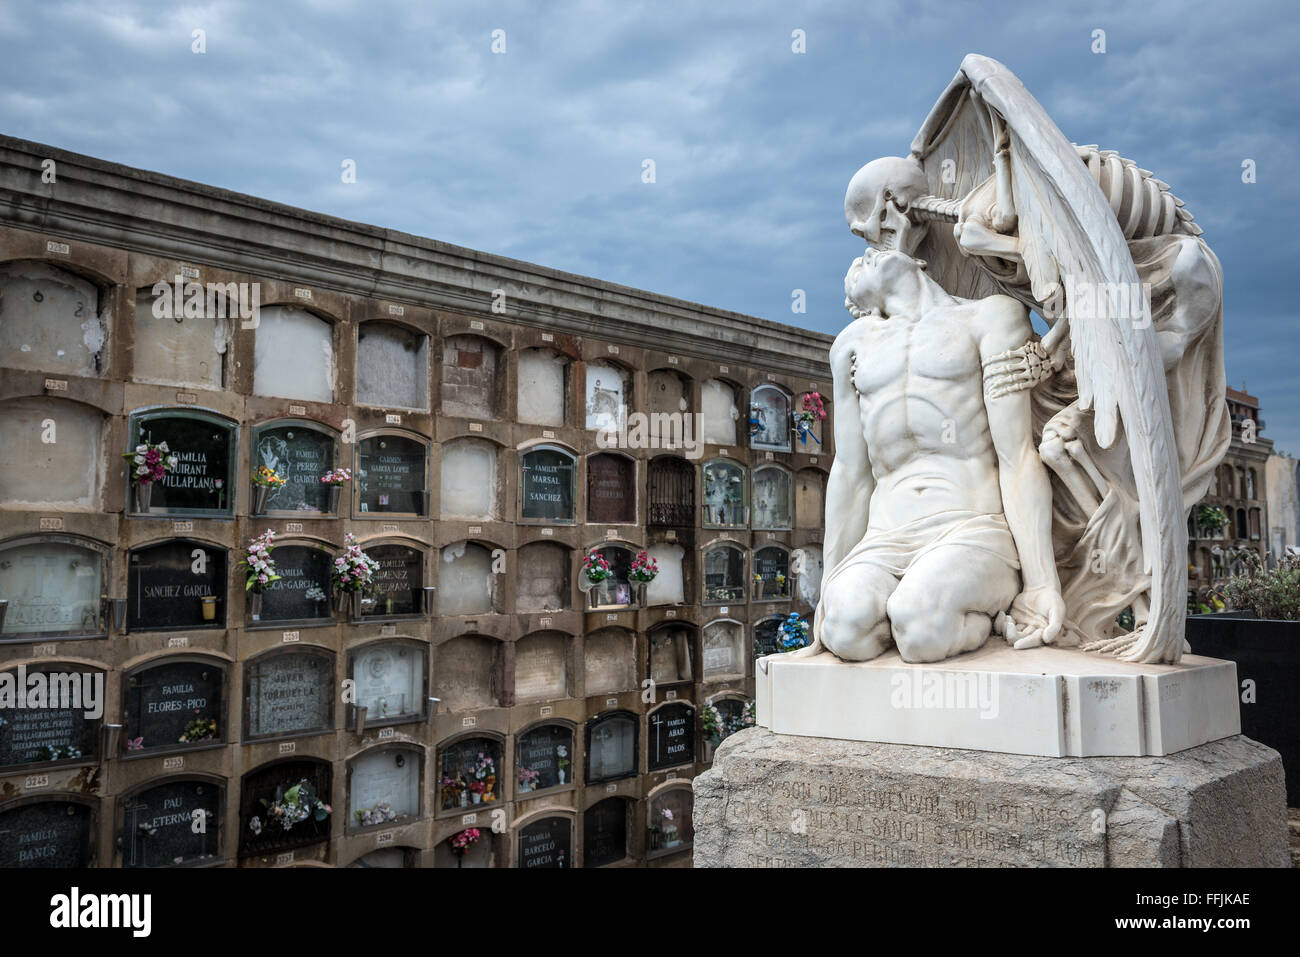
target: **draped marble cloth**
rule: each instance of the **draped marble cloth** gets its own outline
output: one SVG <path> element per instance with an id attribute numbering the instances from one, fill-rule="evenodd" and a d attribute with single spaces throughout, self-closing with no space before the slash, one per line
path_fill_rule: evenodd
<path id="1" fill-rule="evenodd" d="M 1078 437 L 1106 482 L 1100 507 L 1089 516 L 1050 469 L 1053 497 L 1052 539 L 1066 607 L 1066 622 L 1060 645 L 1075 645 L 1112 637 L 1120 630 L 1115 617 L 1149 589 L 1150 577 L 1144 573 L 1135 480 L 1123 431 L 1110 450 L 1099 448 L 1093 436 L 1092 413 L 1079 411 L 1072 361 L 1032 391 L 1035 439 L 1041 441 L 1043 428 L 1054 415 L 1069 408 L 1079 418 Z M 1222 398 L 1226 385 L 1222 357 L 1222 296 L 1213 308 L 1194 315 L 1186 304 L 1178 315 L 1172 271 L 1182 244 L 1195 241 L 1221 277 L 1218 261 L 1203 241 L 1173 234 L 1128 242 L 1141 282 L 1150 286 L 1152 321 L 1166 351 L 1165 375 L 1182 480 L 1183 507 L 1187 511 L 1204 496 L 1231 438 L 1230 416 Z"/>

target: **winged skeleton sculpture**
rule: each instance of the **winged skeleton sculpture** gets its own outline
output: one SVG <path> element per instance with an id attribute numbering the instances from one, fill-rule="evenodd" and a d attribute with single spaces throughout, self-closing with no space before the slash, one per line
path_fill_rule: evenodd
<path id="1" fill-rule="evenodd" d="M 1042 316 L 1050 331 L 998 356 L 1002 390 L 1028 391 L 1033 440 L 1051 486 L 1050 537 L 1065 617 L 1035 641 L 1121 656 L 1131 661 L 1176 663 L 1184 651 L 1188 510 L 1204 495 L 1231 439 L 1222 356 L 1222 271 L 1189 212 L 1160 179 L 1112 151 L 1072 145 L 1008 68 L 986 57 L 969 55 L 926 119 L 905 158 L 882 158 L 862 168 L 849 186 L 845 211 L 855 232 L 868 241 L 867 266 L 896 250 L 920 260 L 927 276 L 961 304 L 1008 296 Z M 843 517 L 828 515 L 828 582 L 848 556 L 845 546 L 833 551 L 829 529 Z M 1010 612 L 997 615 L 994 629 L 1015 643 L 1016 627 Z M 825 608 L 819 605 L 812 652 L 820 649 Z M 1131 606 L 1135 625 L 1126 631 L 1116 619 Z"/>

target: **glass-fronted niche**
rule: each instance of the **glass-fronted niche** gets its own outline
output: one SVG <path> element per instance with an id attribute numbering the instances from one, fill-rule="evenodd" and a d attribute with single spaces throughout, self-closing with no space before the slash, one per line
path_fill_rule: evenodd
<path id="1" fill-rule="evenodd" d="M 387 408 L 429 410 L 428 388 L 429 369 L 428 356 L 428 336 L 394 323 L 371 321 L 359 325 L 355 378 L 357 403 Z"/>
<path id="2" fill-rule="evenodd" d="M 366 552 L 379 566 L 373 577 L 370 591 L 363 596 L 361 604 L 363 616 L 390 617 L 422 615 L 425 611 L 425 593 L 424 589 L 425 557 L 421 549 L 394 543 L 367 545 Z"/>
<path id="3" fill-rule="evenodd" d="M 426 442 L 413 437 L 389 433 L 364 437 L 358 440 L 355 482 L 357 489 L 357 509 L 360 514 L 423 516 L 428 515 L 428 452 Z"/>
<path id="4" fill-rule="evenodd" d="M 753 471 L 752 521 L 754 529 L 788 529 L 792 527 L 792 501 L 790 473 L 777 466 L 760 466 Z"/>
<path id="5" fill-rule="evenodd" d="M 703 507 L 702 524 L 706 527 L 728 528 L 733 527 L 745 527 L 748 518 L 746 504 L 747 493 L 744 468 L 738 463 L 723 459 L 717 459 L 703 464 Z"/>
<path id="6" fill-rule="evenodd" d="M 520 520 L 567 524 L 574 522 L 574 500 L 576 460 L 570 452 L 554 446 L 536 446 L 520 454 Z"/>
<path id="7" fill-rule="evenodd" d="M 349 808 L 348 827 L 353 829 L 380 826 L 393 822 L 404 823 L 421 815 L 420 792 L 422 752 L 416 748 L 401 746 L 382 746 L 365 752 L 352 759 L 348 766 L 349 782 L 348 790 Z"/>
<path id="8" fill-rule="evenodd" d="M 123 754 L 210 746 L 225 741 L 226 718 L 224 709 L 226 676 L 225 665 L 212 659 L 194 658 L 171 658 L 130 671 L 124 679 L 123 700 L 124 727 L 121 733 Z"/>
<path id="9" fill-rule="evenodd" d="M 586 780 L 588 784 L 636 776 L 638 763 L 637 751 L 639 722 L 633 713 L 620 711 L 599 715 L 586 724 Z"/>
<path id="10" fill-rule="evenodd" d="M 784 547 L 773 545 L 757 549 L 754 554 L 753 587 L 753 601 L 778 601 L 790 599 L 792 593 L 791 580 L 790 554 Z"/>
<path id="11" fill-rule="evenodd" d="M 330 835 L 332 771 L 329 762 L 310 759 L 300 759 L 273 763 L 247 773 L 241 782 L 240 803 L 239 852 L 242 857 L 277 852 L 327 841 Z"/>
<path id="12" fill-rule="evenodd" d="M 244 688 L 244 709 L 246 736 L 250 738 L 302 734 L 330 730 L 333 726 L 333 686 L 334 667 L 332 655 L 324 651 L 296 649 L 289 651 L 272 651 L 245 663 Z"/>
<path id="13" fill-rule="evenodd" d="M 703 604 L 743 603 L 746 597 L 745 574 L 745 554 L 739 546 L 728 544 L 718 544 L 704 549 L 704 573 Z"/>
<path id="14" fill-rule="evenodd" d="M 106 688 L 104 672 L 75 665 L 42 664 L 27 666 L 21 671 L 13 669 L 0 673 L 0 687 L 8 685 L 12 692 L 23 691 L 25 707 L 16 707 L 13 702 L 0 710 L 0 769 L 34 765 L 46 766 L 55 764 L 97 761 Z"/>
<path id="15" fill-rule="evenodd" d="M 598 582 L 591 582 L 586 572 L 582 572 L 584 585 L 588 590 L 588 605 L 593 608 L 618 607 L 631 607 L 637 603 L 637 590 L 630 577 L 631 567 L 635 554 L 630 548 L 620 545 L 608 545 L 592 549 L 591 553 L 604 559 L 608 564 L 608 576 Z"/>
<path id="16" fill-rule="evenodd" d="M 119 842 L 123 867 L 166 867 L 205 863 L 216 859 L 220 856 L 221 817 L 224 806 L 222 788 L 209 780 L 170 780 L 124 798 Z"/>
<path id="17" fill-rule="evenodd" d="M 332 553 L 318 546 L 297 544 L 276 544 L 273 555 L 279 580 L 266 585 L 263 595 L 259 622 L 263 624 L 288 622 L 327 623 L 333 620 L 330 604 L 331 585 L 330 581 L 334 558 Z"/>
<path id="18" fill-rule="evenodd" d="M 254 434 L 254 468 L 261 466 L 271 469 L 286 480 L 286 484 L 269 490 L 265 507 L 266 513 L 331 513 L 332 487 L 322 482 L 322 477 L 335 468 L 338 455 L 338 438 L 333 432 L 323 427 L 298 420 L 290 421 L 282 420 L 258 427 Z"/>
<path id="19" fill-rule="evenodd" d="M 584 868 L 593 868 L 615 863 L 628 856 L 628 818 L 631 802 L 622 798 L 614 797 L 604 799 L 591 807 L 584 814 Z"/>
<path id="20" fill-rule="evenodd" d="M 684 702 L 675 701 L 662 704 L 649 713 L 647 720 L 648 772 L 694 763 L 695 757 L 696 722 L 694 706 Z"/>
<path id="21" fill-rule="evenodd" d="M 517 839 L 516 867 L 522 869 L 564 869 L 572 866 L 572 844 L 573 822 L 568 816 L 553 815 L 534 819 L 519 827 Z"/>
<path id="22" fill-rule="evenodd" d="M 424 719 L 426 704 L 426 648 L 417 642 L 399 640 L 378 642 L 364 646 L 352 652 L 350 669 L 355 693 L 354 711 L 365 709 L 365 726 L 388 725 Z"/>
<path id="23" fill-rule="evenodd" d="M 0 628 L 0 640 L 31 640 L 42 637 L 68 637 L 101 635 L 106 633 L 102 596 L 106 590 L 107 550 L 102 546 L 66 536 L 39 536 L 12 540 L 0 546 L 0 598 L 6 601 Z"/>
<path id="24" fill-rule="evenodd" d="M 780 616 L 762 619 L 753 626 L 753 656 L 757 658 L 778 653 L 782 650 L 777 645 L 778 630 L 783 620 Z"/>
<path id="25" fill-rule="evenodd" d="M 787 450 L 791 449 L 791 438 L 792 426 L 790 397 L 778 386 L 764 385 L 752 390 L 749 415 L 749 430 L 751 447 L 764 449 Z"/>
<path id="26" fill-rule="evenodd" d="M 136 413 L 131 416 L 129 448 L 136 449 L 143 444 L 158 445 L 165 443 L 176 464 L 161 479 L 148 484 L 147 512 L 153 513 L 221 516 L 231 514 L 235 497 L 232 480 L 235 458 L 235 424 L 215 415 L 191 411 L 163 409 Z M 133 495 L 131 508 L 138 513 L 137 503 Z"/>
<path id="27" fill-rule="evenodd" d="M 439 808 L 443 811 L 495 802 L 502 799 L 504 790 L 503 782 L 499 776 L 503 770 L 501 741 L 494 737 L 476 736 L 456 740 L 441 747 L 439 753 Z"/>
<path id="28" fill-rule="evenodd" d="M 518 785 L 517 794 L 521 795 L 573 783 L 572 766 L 574 735 L 572 728 L 559 724 L 546 724 L 531 729 L 518 737 L 516 767 Z"/>
<path id="29" fill-rule="evenodd" d="M 744 627 L 740 622 L 729 619 L 720 619 L 707 623 L 702 630 L 702 659 L 703 677 L 705 681 L 745 677 L 746 672 L 746 661 L 744 653 Z"/>
<path id="30" fill-rule="evenodd" d="M 177 539 L 139 548 L 129 553 L 128 568 L 127 623 L 130 631 L 168 630 L 224 627 L 226 619 L 227 555 L 225 550 L 195 540 Z"/>
<path id="31" fill-rule="evenodd" d="M 648 802 L 647 854 L 654 855 L 658 852 L 665 854 L 687 849 L 693 842 L 692 812 L 693 808 L 693 792 L 688 786 L 670 786 L 653 794 Z"/>
<path id="32" fill-rule="evenodd" d="M 71 375 L 93 377 L 103 373 L 110 316 L 100 314 L 98 286 L 65 269 L 36 262 L 12 262 L 0 265 L 0 301 L 4 304 L 3 319 L 0 323 L 0 366 Z"/>
<path id="33" fill-rule="evenodd" d="M 93 863 L 92 835 L 95 816 L 91 805 L 80 801 L 54 800 L 36 800 L 19 803 L 0 812 L 0 868 L 85 868 Z"/>

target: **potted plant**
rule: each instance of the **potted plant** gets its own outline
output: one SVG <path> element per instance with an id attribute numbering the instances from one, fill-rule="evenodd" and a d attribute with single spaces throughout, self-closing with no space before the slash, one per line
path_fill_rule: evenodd
<path id="1" fill-rule="evenodd" d="M 329 469 L 320 479 L 321 483 L 327 486 L 329 498 L 327 512 L 331 514 L 337 514 L 343 486 L 350 482 L 351 472 L 347 468 Z"/>
<path id="2" fill-rule="evenodd" d="M 132 467 L 130 477 L 133 493 L 133 511 L 137 513 L 149 513 L 153 483 L 160 481 L 177 466 L 177 457 L 171 453 L 166 442 L 155 444 L 146 441 L 137 445 L 133 451 L 122 454 Z"/>
<path id="3" fill-rule="evenodd" d="M 266 586 L 282 578 L 276 572 L 275 563 L 270 554 L 274 547 L 275 532 L 268 528 L 260 535 L 250 540 L 238 565 L 247 569 L 245 588 L 252 621 L 259 621 L 263 594 Z"/>
<path id="4" fill-rule="evenodd" d="M 468 849 L 479 841 L 481 835 L 478 828 L 469 828 L 459 832 L 450 839 L 450 846 L 457 859 L 457 867 L 459 868 Z"/>
<path id="5" fill-rule="evenodd" d="M 1193 523 L 1201 537 L 1216 537 L 1223 528 L 1228 525 L 1230 520 L 1225 510 L 1218 506 L 1208 505 L 1197 505 L 1193 512 Z"/>
<path id="6" fill-rule="evenodd" d="M 271 468 L 263 465 L 258 467 L 252 474 L 253 500 L 253 514 L 262 514 L 265 510 L 270 491 L 283 487 L 287 482 L 287 478 L 281 476 Z"/>
<path id="7" fill-rule="evenodd" d="M 352 618 L 361 618 L 363 611 L 362 600 L 365 592 L 368 591 L 379 568 L 378 562 L 371 558 L 363 551 L 352 533 L 345 535 L 345 550 L 342 556 L 336 557 L 331 572 L 331 584 L 333 592 L 340 602 L 340 606 L 351 600 Z"/>
<path id="8" fill-rule="evenodd" d="M 813 426 L 818 422 L 824 420 L 827 416 L 822 398 L 818 392 L 804 393 L 801 404 L 801 409 L 792 412 L 795 429 L 801 445 L 806 444 L 806 440 L 810 437 L 820 445 L 820 441 L 812 431 Z"/>

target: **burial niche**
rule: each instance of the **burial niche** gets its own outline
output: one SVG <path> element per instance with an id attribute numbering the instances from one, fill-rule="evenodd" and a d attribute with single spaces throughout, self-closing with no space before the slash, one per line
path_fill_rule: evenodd
<path id="1" fill-rule="evenodd" d="M 717 544 L 704 549 L 703 604 L 724 604 L 730 602 L 744 603 L 746 595 L 745 572 L 745 554 L 739 547 L 731 544 Z"/>
<path id="2" fill-rule="evenodd" d="M 468 827 L 456 832 L 452 836 L 436 845 L 433 854 L 433 868 L 480 869 L 491 869 L 495 863 L 497 838 L 487 825 L 480 827 Z"/>
<path id="3" fill-rule="evenodd" d="M 20 708 L 10 706 L 0 709 L 0 768 L 97 761 L 104 702 L 105 675 L 102 671 L 86 669 L 82 666 L 30 665 L 20 671 L 10 670 L 0 676 L 0 682 L 25 689 L 27 706 Z M 65 686 L 70 690 L 66 698 L 60 692 Z M 87 717 L 96 710 L 101 716 Z"/>
<path id="4" fill-rule="evenodd" d="M 384 847 L 373 851 L 358 858 L 347 866 L 351 868 L 391 868 L 395 869 L 416 867 L 420 851 L 416 848 L 404 847 Z"/>
<path id="5" fill-rule="evenodd" d="M 522 350 L 519 354 L 518 390 L 517 401 L 519 423 L 549 426 L 564 426 L 565 422 L 568 359 L 549 350 L 534 348 Z"/>
<path id="6" fill-rule="evenodd" d="M 501 646 L 499 641 L 479 635 L 464 635 L 443 643 L 436 651 L 434 674 L 434 696 L 439 698 L 444 710 L 459 711 L 500 706 L 498 691 L 500 686 Z"/>
<path id="7" fill-rule="evenodd" d="M 12 540 L 0 547 L 0 597 L 8 601 L 0 631 L 0 638 L 24 640 L 34 636 L 91 636 L 105 633 L 102 596 L 105 588 L 105 555 L 100 549 L 88 547 L 72 537 L 45 536 Z"/>
<path id="8" fill-rule="evenodd" d="M 129 554 L 128 577 L 127 624 L 130 631 L 195 629 L 209 627 L 224 627 L 226 620 L 227 555 L 225 550 L 192 540 L 178 539 L 139 548 Z"/>
<path id="9" fill-rule="evenodd" d="M 300 399 L 325 403 L 333 402 L 335 379 L 332 324 L 303 309 L 292 306 L 266 306 L 259 309 L 259 321 L 255 331 L 253 392 L 257 395 Z"/>
<path id="10" fill-rule="evenodd" d="M 330 602 L 330 580 L 333 557 L 329 552 L 315 546 L 286 544 L 275 546 L 274 559 L 279 580 L 265 586 L 260 617 L 261 623 L 293 621 L 332 621 Z M 377 559 L 373 548 L 369 554 Z"/>
<path id="11" fill-rule="evenodd" d="M 419 549 L 399 544 L 378 544 L 367 546 L 366 552 L 379 566 L 372 578 L 371 588 L 362 600 L 362 616 L 388 617 L 423 614 L 425 554 Z"/>
<path id="12" fill-rule="evenodd" d="M 659 573 L 646 587 L 646 606 L 683 604 L 686 600 L 684 566 L 686 551 L 684 547 L 670 542 L 651 545 L 647 550 L 649 556 L 657 562 Z"/>
<path id="13" fill-rule="evenodd" d="M 777 653 L 781 651 L 777 643 L 778 630 L 783 620 L 779 615 L 762 619 L 753 626 L 754 640 L 754 657 L 758 658 Z"/>
<path id="14" fill-rule="evenodd" d="M 337 457 L 337 439 L 332 433 L 304 422 L 294 422 L 263 426 L 257 429 L 254 438 L 255 458 L 254 465 L 270 468 L 287 481 L 282 487 L 269 489 L 266 512 L 296 512 L 329 513 L 330 487 L 321 481 L 323 476 L 334 469 Z"/>
<path id="15" fill-rule="evenodd" d="M 825 474 L 815 469 L 804 469 L 797 473 L 795 481 L 795 514 L 798 527 L 810 529 L 822 528 L 823 521 Z"/>
<path id="16" fill-rule="evenodd" d="M 227 515 L 231 513 L 234 499 L 232 476 L 235 454 L 234 425 L 227 420 L 203 413 L 162 410 L 136 414 L 131 417 L 131 449 L 145 443 L 155 445 L 165 443 L 176 462 L 161 480 L 149 483 L 148 511 L 168 514 Z"/>
<path id="17" fill-rule="evenodd" d="M 754 601 L 777 601 L 788 600 L 791 596 L 790 560 L 789 553 L 785 548 L 773 545 L 757 549 L 754 554 Z"/>
<path id="18" fill-rule="evenodd" d="M 540 632 L 522 637 L 515 645 L 515 702 L 520 703 L 566 697 L 568 693 L 568 652 L 571 641 L 569 636 L 559 632 Z"/>
<path id="19" fill-rule="evenodd" d="M 648 738 L 648 771 L 651 772 L 695 762 L 695 707 L 683 702 L 668 702 L 651 711 L 647 716 Z"/>
<path id="20" fill-rule="evenodd" d="M 635 647 L 632 633 L 623 628 L 604 628 L 587 635 L 584 644 L 585 693 L 590 696 L 630 690 L 636 687 Z"/>
<path id="21" fill-rule="evenodd" d="M 567 784 L 573 784 L 572 763 L 574 733 L 569 726 L 558 724 L 547 724 L 532 728 L 517 738 L 517 762 L 518 796 Z"/>
<path id="22" fill-rule="evenodd" d="M 656 856 L 656 852 L 666 854 L 688 849 L 693 843 L 692 811 L 693 807 L 693 794 L 690 786 L 673 786 L 664 789 L 651 796 L 647 808 L 648 817 L 647 856 Z"/>
<path id="23" fill-rule="evenodd" d="M 78 802 L 52 800 L 25 803 L 0 812 L 0 868 L 85 868 L 91 863 L 93 813 L 90 805 Z"/>
<path id="24" fill-rule="evenodd" d="M 701 658 L 704 680 L 718 680 L 730 678 L 743 678 L 746 670 L 744 651 L 744 638 L 743 625 L 735 620 L 721 619 L 705 625 L 702 634 L 703 653 Z"/>
<path id="25" fill-rule="evenodd" d="M 723 459 L 716 459 L 704 464 L 702 471 L 704 500 L 703 526 L 708 527 L 745 527 L 747 519 L 745 469 L 737 463 Z"/>
<path id="26" fill-rule="evenodd" d="M 166 292 L 156 297 L 152 287 L 138 290 L 136 295 L 132 377 L 135 381 L 186 386 L 215 391 L 224 388 L 224 359 L 228 355 L 233 320 L 239 321 L 240 301 L 216 296 L 204 296 L 201 309 L 170 309 L 174 287 L 169 284 Z M 191 295 L 190 302 L 197 303 L 197 297 Z"/>
<path id="27" fill-rule="evenodd" d="M 752 391 L 749 416 L 750 445 L 754 448 L 788 451 L 791 447 L 791 433 L 792 427 L 790 398 L 782 389 L 773 385 L 762 385 Z"/>
<path id="28" fill-rule="evenodd" d="M 586 782 L 590 784 L 630 777 L 637 774 L 638 719 L 632 713 L 624 711 L 604 713 L 588 722 L 586 728 Z"/>
<path id="29" fill-rule="evenodd" d="M 667 684 L 694 680 L 693 651 L 692 633 L 689 627 L 681 624 L 672 623 L 656 626 L 649 634 L 649 678 L 657 684 Z"/>
<path id="30" fill-rule="evenodd" d="M 817 545 L 806 545 L 796 550 L 797 561 L 796 565 L 798 596 L 803 602 L 815 608 L 819 600 L 821 583 L 823 572 L 823 549 Z"/>
<path id="31" fill-rule="evenodd" d="M 685 458 L 669 455 L 661 455 L 650 461 L 648 472 L 648 522 L 649 526 L 691 528 L 695 521 L 695 474 L 693 466 Z"/>
<path id="32" fill-rule="evenodd" d="M 245 698 L 246 736 L 250 738 L 297 734 L 330 730 L 333 725 L 333 659 L 328 653 L 302 650 L 268 653 L 246 663 L 244 687 Z"/>
<path id="33" fill-rule="evenodd" d="M 83 509 L 99 508 L 104 469 L 103 458 L 106 417 L 98 409 L 70 401 L 30 396 L 0 403 L 0 433 L 6 441 L 8 465 L 0 471 L 0 502 L 6 505 L 46 507 L 51 505 Z"/>
<path id="34" fill-rule="evenodd" d="M 587 462 L 588 491 L 587 504 L 587 521 L 593 524 L 633 524 L 637 522 L 636 495 L 636 465 L 634 459 L 615 453 L 600 453 L 589 456 Z"/>
<path id="35" fill-rule="evenodd" d="M 702 385 L 703 441 L 707 444 L 723 446 L 733 446 L 738 444 L 736 423 L 740 418 L 739 390 L 730 383 L 715 379 L 708 379 Z"/>
<path id="36" fill-rule="evenodd" d="M 649 413 L 674 414 L 689 414 L 690 410 L 691 389 L 690 378 L 670 369 L 660 369 L 649 373 L 647 380 L 647 405 Z"/>
<path id="37" fill-rule="evenodd" d="M 411 437 L 387 433 L 362 438 L 357 445 L 357 469 L 355 478 L 358 490 L 359 511 L 364 514 L 391 514 L 423 516 L 427 513 L 427 464 L 428 452 L 426 443 Z"/>
<path id="38" fill-rule="evenodd" d="M 100 315 L 98 286 L 66 270 L 35 262 L 12 262 L 0 266 L 0 366 L 94 378 L 104 371 L 104 352 L 108 329 L 108 317 Z"/>
<path id="39" fill-rule="evenodd" d="M 765 466 L 754 469 L 753 476 L 752 511 L 753 527 L 757 529 L 788 529 L 792 527 L 791 492 L 790 474 L 778 466 Z"/>
<path id="40" fill-rule="evenodd" d="M 516 612 L 525 613 L 559 611 L 568 607 L 570 592 L 570 551 L 564 546 L 550 542 L 532 542 L 521 547 L 517 555 L 518 571 L 516 577 Z"/>
<path id="41" fill-rule="evenodd" d="M 380 747 L 364 752 L 349 763 L 349 829 L 381 826 L 392 822 L 403 823 L 420 816 L 421 751 L 408 747 Z"/>
<path id="42" fill-rule="evenodd" d="M 124 681 L 124 727 L 121 733 L 123 752 L 129 754 L 163 749 L 174 750 L 219 744 L 224 740 L 225 715 L 224 708 L 225 666 L 209 659 L 177 659 L 173 658 L 129 672 Z"/>
<path id="43" fill-rule="evenodd" d="M 636 596 L 630 577 L 630 572 L 634 554 L 628 547 L 620 545 L 607 545 L 592 550 L 592 554 L 602 557 L 609 565 L 608 576 L 599 582 L 593 583 L 588 595 L 589 606 L 593 608 L 620 607 L 629 607 L 635 604 Z"/>
<path id="44" fill-rule="evenodd" d="M 548 816 L 533 820 L 518 829 L 516 867 L 523 869 L 550 869 L 571 867 L 572 855 L 572 821 L 566 816 Z"/>
<path id="45" fill-rule="evenodd" d="M 418 410 L 428 410 L 428 336 L 393 323 L 372 321 L 359 325 L 355 377 L 357 403 L 372 406 Z"/>
<path id="46" fill-rule="evenodd" d="M 627 855 L 627 848 L 629 801 L 622 798 L 615 797 L 604 799 L 591 807 L 584 814 L 584 868 L 601 867 L 624 859 Z"/>
<path id="47" fill-rule="evenodd" d="M 559 524 L 572 524 L 574 518 L 575 458 L 569 452 L 553 446 L 541 446 L 529 449 L 520 455 L 521 480 L 520 487 L 520 516 L 522 520 L 551 522 Z"/>
<path id="48" fill-rule="evenodd" d="M 463 438 L 444 443 L 442 447 L 440 513 L 443 518 L 478 518 L 493 521 L 497 514 L 497 446 L 487 440 Z"/>
<path id="49" fill-rule="evenodd" d="M 365 726 L 388 725 L 419 720 L 424 717 L 426 704 L 425 653 L 422 646 L 410 641 L 383 641 L 364 646 L 352 653 L 350 668 L 355 698 L 354 706 L 357 711 L 365 708 Z"/>
<path id="50" fill-rule="evenodd" d="M 623 427 L 628 399 L 628 377 L 622 368 L 606 362 L 587 363 L 585 393 L 585 426 L 587 430 L 617 432 Z"/>
<path id="51" fill-rule="evenodd" d="M 278 852 L 327 841 L 330 834 L 332 772 L 329 762 L 311 759 L 300 759 L 273 763 L 250 772 L 242 780 L 240 795 L 240 856 L 249 856 Z"/>
<path id="52" fill-rule="evenodd" d="M 464 541 L 445 546 L 441 552 L 438 601 L 439 616 L 453 617 L 489 614 L 494 611 L 495 578 L 491 552 L 484 546 L 471 542 Z"/>
<path id="53" fill-rule="evenodd" d="M 480 419 L 495 419 L 500 407 L 497 371 L 500 365 L 500 349 L 494 342 L 478 336 L 461 335 L 445 338 L 443 346 L 442 381 L 442 411 L 445 416 Z"/>
<path id="54" fill-rule="evenodd" d="M 157 785 L 127 798 L 124 803 L 120 843 L 123 867 L 166 867 L 199 863 L 217 858 L 220 853 L 221 816 L 223 804 L 221 787 L 207 780 L 172 780 Z"/>
<path id="55" fill-rule="evenodd" d="M 441 747 L 439 762 L 439 807 L 443 811 L 495 802 L 502 799 L 503 783 L 499 776 L 503 769 L 501 742 L 494 737 L 477 736 L 459 739 Z"/>

